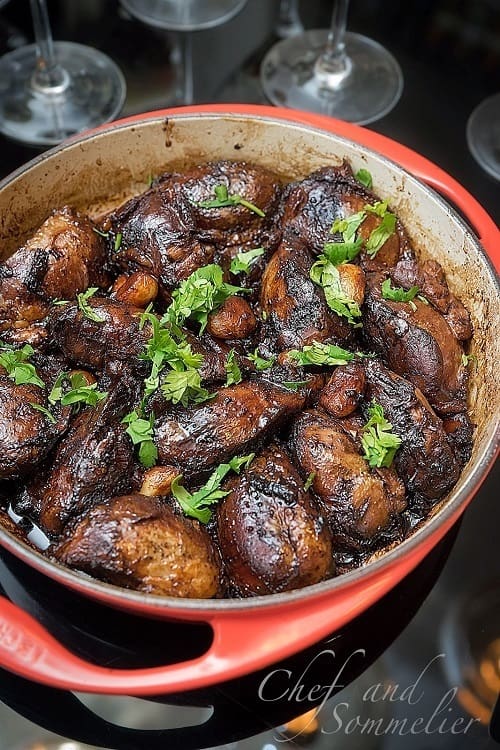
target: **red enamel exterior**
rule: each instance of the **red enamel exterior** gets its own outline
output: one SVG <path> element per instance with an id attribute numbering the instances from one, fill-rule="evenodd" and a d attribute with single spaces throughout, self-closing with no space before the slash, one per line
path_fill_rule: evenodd
<path id="1" fill-rule="evenodd" d="M 457 520 L 485 477 L 486 470 L 461 507 L 450 513 L 429 533 L 419 538 L 418 533 L 402 554 L 390 556 L 369 567 L 357 578 L 352 578 L 325 592 L 313 593 L 283 602 L 276 596 L 276 601 L 260 606 L 258 602 L 247 601 L 245 607 L 195 610 L 180 603 L 169 610 L 156 607 L 145 596 L 143 602 L 128 600 L 112 587 L 90 592 L 84 581 L 68 575 L 65 584 L 114 607 L 119 607 L 149 616 L 208 622 L 214 630 L 214 640 L 208 652 L 193 661 L 150 669 L 120 670 L 95 666 L 74 656 L 49 635 L 39 623 L 12 603 L 0 598 L 0 665 L 26 678 L 64 689 L 113 694 L 148 695 L 195 689 L 257 670 L 308 646 L 344 625 L 379 599 L 408 574 L 444 536 Z M 197 106 L 140 115 L 117 123 L 137 122 L 150 117 L 194 113 L 199 114 L 230 113 L 273 118 L 308 125 L 355 141 L 387 157 L 441 193 L 461 209 L 477 232 L 486 251 L 498 271 L 500 267 L 500 232 L 493 221 L 479 204 L 460 184 L 431 162 L 402 145 L 369 130 L 327 117 L 269 107 L 230 104 Z M 34 565 L 50 576 L 50 570 Z M 14 543 L 8 548 L 17 554 Z"/>

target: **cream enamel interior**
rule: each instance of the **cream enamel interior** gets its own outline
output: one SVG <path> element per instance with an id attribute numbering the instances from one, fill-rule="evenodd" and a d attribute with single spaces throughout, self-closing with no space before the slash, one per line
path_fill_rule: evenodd
<path id="1" fill-rule="evenodd" d="M 96 217 L 133 194 L 145 190 L 150 176 L 211 160 L 223 159 L 244 160 L 271 168 L 285 180 L 301 178 L 317 168 L 347 159 L 355 171 L 363 166 L 372 173 L 375 192 L 388 201 L 403 222 L 421 257 L 433 257 L 444 266 L 450 287 L 469 309 L 474 324 L 474 337 L 471 349 L 477 356 L 477 366 L 470 392 L 470 408 L 477 427 L 473 455 L 453 492 L 434 508 L 433 516 L 455 500 L 461 489 L 476 481 L 478 465 L 490 458 L 496 438 L 500 401 L 500 384 L 495 365 L 500 361 L 500 325 L 498 313 L 498 291 L 495 276 L 475 237 L 452 210 L 428 188 L 389 160 L 361 146 L 329 133 L 293 123 L 251 116 L 205 115 L 179 115 L 169 120 L 158 118 L 112 128 L 67 145 L 43 157 L 27 170 L 21 170 L 0 186 L 0 243 L 2 257 L 7 257 L 32 233 L 53 209 L 69 204 Z"/>

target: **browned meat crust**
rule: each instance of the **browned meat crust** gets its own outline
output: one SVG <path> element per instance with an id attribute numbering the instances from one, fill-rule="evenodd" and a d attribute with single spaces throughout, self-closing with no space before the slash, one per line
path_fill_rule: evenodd
<path id="1" fill-rule="evenodd" d="M 217 526 L 219 545 L 231 586 L 241 595 L 265 594 L 298 588 L 315 583 L 333 574 L 334 567 L 330 534 L 310 492 L 304 491 L 304 482 L 284 450 L 276 445 L 272 445 L 255 458 L 243 475 L 229 482 L 227 488 L 232 491 L 217 508 Z"/>

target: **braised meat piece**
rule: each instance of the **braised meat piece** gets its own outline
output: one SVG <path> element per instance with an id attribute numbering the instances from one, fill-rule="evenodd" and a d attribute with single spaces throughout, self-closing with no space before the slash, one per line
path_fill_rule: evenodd
<path id="1" fill-rule="evenodd" d="M 136 386 L 130 375 L 126 374 L 110 391 L 108 396 L 95 407 L 87 408 L 78 415 L 54 453 L 51 463 L 28 483 L 17 507 L 27 515 L 34 514 L 43 530 L 51 536 L 57 536 L 71 518 L 86 512 L 97 503 L 107 500 L 118 492 L 128 491 L 134 464 L 133 446 L 120 419 L 132 408 L 137 397 Z"/>
<path id="2" fill-rule="evenodd" d="M 217 508 L 217 530 L 220 549 L 231 586 L 240 595 L 267 594 L 299 588 L 318 582 L 333 574 L 334 568 L 330 533 L 310 493 L 304 490 L 304 482 L 283 449 L 274 444 L 256 457 L 242 475 L 230 481 L 225 488 L 232 491 Z"/>
<path id="3" fill-rule="evenodd" d="M 0 366 L 0 479 L 16 478 L 31 472 L 38 466 L 67 427 L 69 418 L 69 409 L 53 408 L 53 419 L 38 409 L 33 404 L 46 408 L 50 406 L 47 402 L 47 390 L 33 384 L 16 385 L 5 373 Z"/>
<path id="4" fill-rule="evenodd" d="M 57 346 L 71 362 L 96 370 L 102 370 L 109 361 L 130 361 L 132 365 L 139 364 L 137 358 L 144 348 L 146 341 L 151 337 L 151 329 L 149 325 L 140 328 L 140 316 L 143 311 L 128 304 L 107 298 L 92 297 L 87 300 L 87 308 L 86 312 L 73 303 L 53 307 L 48 318 L 48 326 L 53 344 Z"/>
<path id="5" fill-rule="evenodd" d="M 384 360 L 392 370 L 410 380 L 436 408 L 446 411 L 462 411 L 467 391 L 468 369 L 462 362 L 463 350 L 443 316 L 431 304 L 426 304 L 417 297 L 410 302 L 399 302 L 382 298 L 381 287 L 384 277 L 377 273 L 369 276 L 367 297 L 363 315 L 364 331 L 370 346 L 382 354 Z"/>
<path id="6" fill-rule="evenodd" d="M 183 407 L 172 407 L 156 420 L 154 441 L 158 449 L 160 463 L 177 466 L 183 474 L 189 478 L 198 476 L 235 455 L 248 452 L 269 434 L 276 430 L 289 418 L 303 407 L 305 399 L 301 394 L 279 387 L 268 382 L 254 380 L 220 389 L 214 398 L 197 406 Z"/>
<path id="7" fill-rule="evenodd" d="M 139 270 L 151 275 L 158 280 L 161 294 L 168 301 L 172 290 L 183 280 L 200 267 L 211 262 L 214 255 L 214 246 L 201 240 L 195 224 L 194 208 L 190 203 L 180 185 L 166 181 L 155 186 L 143 194 L 133 198 L 109 216 L 104 226 L 110 228 L 111 243 L 119 249 L 111 251 L 113 264 L 128 273 Z M 120 241 L 116 238 L 121 235 Z"/>
<path id="8" fill-rule="evenodd" d="M 392 469 L 371 470 L 359 450 L 354 439 L 343 429 L 342 422 L 318 410 L 310 410 L 302 413 L 293 423 L 290 438 L 290 446 L 304 475 L 313 474 L 312 488 L 321 501 L 320 507 L 328 521 L 332 532 L 334 545 L 357 549 L 372 547 L 384 532 L 385 539 L 390 534 L 399 533 L 397 517 L 406 507 L 404 487 Z"/>
<path id="9" fill-rule="evenodd" d="M 340 418 L 346 417 L 352 414 L 357 408 L 362 401 L 365 389 L 365 374 L 363 364 L 359 361 L 353 361 L 344 366 L 336 367 L 327 384 L 320 394 L 319 399 L 319 403 L 330 415 Z"/>
<path id="10" fill-rule="evenodd" d="M 220 584 L 220 564 L 208 532 L 196 521 L 186 518 L 171 508 L 161 499 L 135 494 L 114 498 L 107 502 L 96 505 L 69 527 L 53 552 L 60 562 L 114 584 L 144 592 L 165 596 L 197 598 L 209 598 L 217 595 Z"/>
<path id="11" fill-rule="evenodd" d="M 277 208 L 281 192 L 280 184 L 275 174 L 264 168 L 243 162 L 220 161 L 200 165 L 180 175 L 166 176 L 167 183 L 172 180 L 181 185 L 190 203 L 195 207 L 196 223 L 198 228 L 206 230 L 218 230 L 223 233 L 223 243 L 227 244 L 228 233 L 238 232 L 240 236 L 243 230 L 261 226 L 273 215 Z M 204 208 L 197 204 L 216 199 L 215 188 L 224 185 L 229 196 L 237 195 L 262 211 L 266 215 L 262 217 L 245 205 L 239 204 L 223 207 Z"/>
<path id="12" fill-rule="evenodd" d="M 27 242 L 0 266 L 0 331 L 9 331 L 9 340 L 37 343 L 43 336 L 43 329 L 35 324 L 44 318 L 53 299 L 72 299 L 90 286 L 107 286 L 107 277 L 104 271 L 105 261 L 105 252 L 101 237 L 94 231 L 92 221 L 66 207 L 53 213 Z"/>
<path id="13" fill-rule="evenodd" d="M 336 219 L 344 219 L 364 209 L 365 204 L 373 204 L 378 198 L 356 180 L 348 163 L 344 162 L 340 167 L 326 167 L 318 170 L 302 181 L 291 185 L 286 189 L 282 220 L 284 241 L 294 247 L 306 247 L 315 254 L 321 253 L 326 242 L 341 241 L 341 237 L 331 233 L 332 225 Z M 372 261 L 363 251 L 361 255 L 362 262 L 369 268 L 376 268 L 395 265 L 402 251 L 409 252 L 409 241 L 401 224 L 397 222 L 396 231 L 384 244 Z M 366 240 L 374 229 L 380 224 L 381 218 L 369 212 L 359 228 L 359 236 Z"/>
<path id="14" fill-rule="evenodd" d="M 432 503 L 444 496 L 457 481 L 460 473 L 460 465 L 444 430 L 442 421 L 438 418 L 421 392 L 411 383 L 388 369 L 377 360 L 367 359 L 365 365 L 367 387 L 366 394 L 368 401 L 374 400 L 383 407 L 385 417 L 393 426 L 393 432 L 400 437 L 402 442 L 395 456 L 394 465 L 409 492 L 413 492 Z"/>
<path id="15" fill-rule="evenodd" d="M 262 329 L 262 349 L 267 355 L 289 349 L 301 348 L 315 341 L 321 342 L 328 341 L 343 343 L 349 341 L 352 336 L 352 329 L 346 319 L 339 316 L 328 308 L 322 289 L 310 279 L 309 273 L 314 260 L 306 248 L 293 248 L 283 243 L 270 260 L 263 274 L 260 301 L 262 315 L 265 319 Z"/>
<path id="16" fill-rule="evenodd" d="M 444 272 L 440 264 L 434 260 L 419 261 L 414 256 L 406 257 L 401 258 L 390 274 L 396 285 L 408 289 L 413 286 L 418 286 L 421 293 L 445 318 L 454 336 L 460 341 L 466 341 L 471 338 L 473 333 L 469 313 L 460 301 L 450 293 Z"/>

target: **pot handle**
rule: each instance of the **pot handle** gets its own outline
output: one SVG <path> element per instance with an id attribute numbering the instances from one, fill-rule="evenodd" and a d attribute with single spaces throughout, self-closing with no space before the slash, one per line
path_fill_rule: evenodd
<path id="1" fill-rule="evenodd" d="M 404 158 L 398 158 L 398 162 L 416 177 L 427 184 L 446 198 L 461 211 L 477 235 L 481 243 L 497 266 L 500 260 L 499 247 L 499 230 L 495 223 L 474 197 L 453 178 L 434 164 L 421 157 L 418 161 L 411 158 L 406 165 Z"/>
<path id="2" fill-rule="evenodd" d="M 63 646 L 29 614 L 5 598 L 0 596 L 0 666 L 25 678 L 65 690 L 130 695 L 151 695 L 190 690 L 231 679 L 262 668 L 322 639 L 363 611 L 391 588 L 395 582 L 390 576 L 381 576 L 370 585 L 350 594 L 347 600 L 336 592 L 288 607 L 275 607 L 252 612 L 240 611 L 220 615 L 207 613 L 206 619 L 215 633 L 210 648 L 201 656 L 185 662 L 144 669 L 115 669 L 94 665 L 76 656 Z"/>

